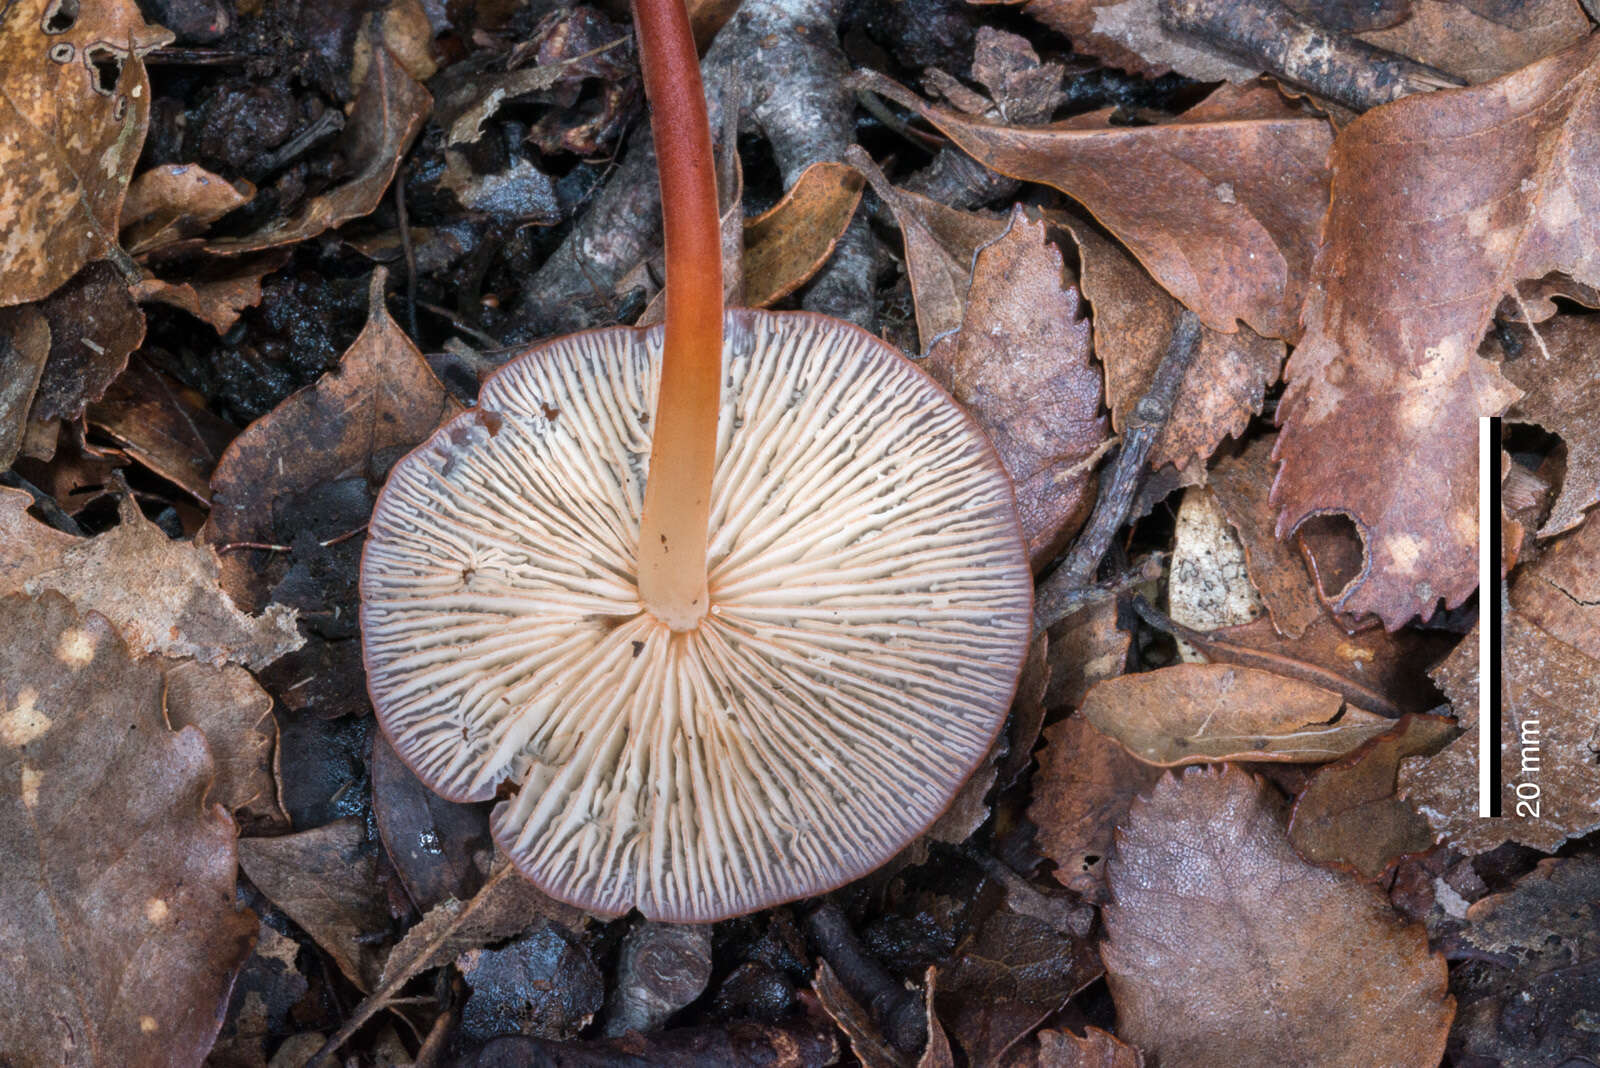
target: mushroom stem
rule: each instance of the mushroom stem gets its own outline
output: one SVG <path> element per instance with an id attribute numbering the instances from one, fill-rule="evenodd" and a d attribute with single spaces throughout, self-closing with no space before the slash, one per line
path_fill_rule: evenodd
<path id="1" fill-rule="evenodd" d="M 710 131 L 698 61 L 684 0 L 632 0 L 662 194 L 666 268 L 665 348 L 653 422 L 652 450 L 642 514 L 638 564 L 639 596 L 647 611 L 674 630 L 694 630 L 708 610 L 707 563 L 708 524 L 720 405 L 723 298 L 719 219 Z"/>

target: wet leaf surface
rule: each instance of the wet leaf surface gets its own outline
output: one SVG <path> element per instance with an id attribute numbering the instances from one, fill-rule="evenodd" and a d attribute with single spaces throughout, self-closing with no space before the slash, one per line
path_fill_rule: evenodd
<path id="1" fill-rule="evenodd" d="M 214 767 L 205 738 L 195 729 L 171 732 L 162 718 L 162 670 L 151 660 L 136 660 L 110 623 L 99 614 L 79 614 L 58 594 L 30 600 L 14 596 L 0 599 L 0 720 L 0 836 L 7 861 L 0 869 L 0 947 L 8 964 L 0 973 L 0 1048 L 20 1063 L 151 1065 L 200 1061 L 214 1040 L 230 986 L 255 937 L 255 917 L 234 907 L 235 829 L 223 808 L 205 800 Z"/>

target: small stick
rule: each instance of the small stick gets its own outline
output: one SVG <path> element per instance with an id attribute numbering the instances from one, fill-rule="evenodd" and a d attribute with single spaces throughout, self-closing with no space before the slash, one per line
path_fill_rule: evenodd
<path id="1" fill-rule="evenodd" d="M 859 1000 L 864 1000 L 869 1013 L 880 1023 L 885 1037 L 896 1049 L 912 1054 L 922 1049 L 927 1039 L 925 1009 L 920 996 L 894 979 L 862 946 L 840 907 L 829 900 L 811 914 L 807 922 L 808 929 L 819 950 L 847 990 Z"/>
<path id="2" fill-rule="evenodd" d="M 1180 624 L 1155 608 L 1143 596 L 1135 596 L 1130 603 L 1134 611 L 1146 624 L 1189 644 L 1210 660 L 1265 670 L 1278 675 L 1299 680 L 1337 693 L 1348 703 L 1390 718 L 1398 718 L 1405 713 L 1384 695 L 1338 673 L 1298 659 L 1229 642 Z"/>
<path id="3" fill-rule="evenodd" d="M 1213 46 L 1288 83 L 1301 86 L 1326 99 L 1361 112 L 1410 94 L 1466 84 L 1449 74 L 1310 21 L 1276 0 L 1160 0 L 1160 23 L 1173 32 Z"/>
<path id="4" fill-rule="evenodd" d="M 1124 428 L 1123 443 L 1109 472 L 1102 475 L 1100 494 L 1089 520 L 1063 563 L 1037 588 L 1035 602 L 1035 629 L 1046 629 L 1068 613 L 1075 592 L 1091 584 L 1115 533 L 1123 526 L 1143 478 L 1149 451 L 1168 421 L 1180 387 L 1200 344 L 1200 322 L 1193 312 L 1185 309 L 1178 318 L 1167 350 L 1157 368 L 1151 386 L 1130 415 Z"/>
<path id="5" fill-rule="evenodd" d="M 420 338 L 417 316 L 417 276 L 415 256 L 404 189 L 409 167 L 402 164 L 394 180 L 394 196 L 398 227 L 405 261 L 407 266 L 406 297 L 410 336 L 415 344 Z"/>

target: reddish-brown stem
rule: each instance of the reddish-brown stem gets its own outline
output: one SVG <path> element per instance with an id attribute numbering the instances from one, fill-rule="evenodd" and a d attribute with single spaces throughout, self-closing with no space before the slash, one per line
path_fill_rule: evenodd
<path id="1" fill-rule="evenodd" d="M 662 196 L 666 265 L 665 349 L 653 423 L 652 451 L 642 515 L 639 554 L 639 594 L 646 609 L 675 630 L 693 630 L 708 610 L 706 552 L 720 400 L 723 303 L 720 237 L 711 138 L 698 60 L 684 0 L 632 0 L 652 127 Z"/>

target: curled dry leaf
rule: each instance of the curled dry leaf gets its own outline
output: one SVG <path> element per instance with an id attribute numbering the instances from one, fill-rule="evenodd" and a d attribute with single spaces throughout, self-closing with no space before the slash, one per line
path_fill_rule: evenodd
<path id="1" fill-rule="evenodd" d="M 1468 927 L 1458 935 L 1468 953 L 1492 962 L 1473 977 L 1473 989 L 1461 993 L 1461 1007 L 1453 1038 L 1462 1058 L 1478 1056 L 1507 1068 L 1546 1068 L 1551 1065 L 1580 1065 L 1591 1059 L 1595 1050 L 1593 973 L 1600 964 L 1600 863 L 1592 857 L 1546 858 L 1510 890 L 1478 900 L 1467 910 Z M 1525 1025 L 1530 1009 L 1538 1023 Z"/>
<path id="2" fill-rule="evenodd" d="M 117 439 L 135 459 L 204 502 L 210 503 L 209 478 L 221 453 L 237 432 L 232 425 L 211 413 L 198 395 L 152 367 L 141 357 L 133 357 L 126 372 L 113 383 L 101 401 L 88 407 L 88 422 Z"/>
<path id="3" fill-rule="evenodd" d="M 1208 473 L 1208 484 L 1221 510 L 1237 534 L 1243 550 L 1247 572 L 1278 633 L 1289 638 L 1298 638 L 1324 616 L 1303 558 L 1290 542 L 1280 540 L 1274 531 L 1275 511 L 1268 496 L 1276 469 L 1272 459 L 1273 438 L 1265 437 L 1253 440 L 1238 454 L 1222 458 Z"/>
<path id="4" fill-rule="evenodd" d="M 253 235 L 209 241 L 206 250 L 221 255 L 240 255 L 297 243 L 372 212 L 384 195 L 405 151 L 420 130 L 431 109 L 433 100 L 425 88 L 408 74 L 386 47 L 376 47 L 344 128 L 339 153 L 352 172 L 337 186 L 308 200 L 292 217 L 272 222 Z"/>
<path id="5" fill-rule="evenodd" d="M 38 599 L 0 598 L 0 759 L 0 954 L 0 1048 L 13 1063 L 150 1066 L 200 1062 L 216 1036 L 233 977 L 252 947 L 257 923 L 250 912 L 234 910 L 235 829 L 223 808 L 203 802 L 213 771 L 205 738 L 196 730 L 169 731 L 161 716 L 162 669 L 155 661 L 136 659 L 104 616 L 78 613 L 65 598 L 48 593 Z"/>
<path id="6" fill-rule="evenodd" d="M 371 937 L 389 931 L 389 916 L 381 891 L 376 884 L 375 852 L 368 846 L 362 822 L 347 818 L 295 834 L 266 838 L 246 838 L 239 841 L 239 865 L 259 890 L 312 937 L 351 982 L 364 991 L 370 990 L 378 978 L 381 956 Z"/>
<path id="7" fill-rule="evenodd" d="M 1507 614 L 1504 633 L 1504 710 L 1500 741 L 1504 758 L 1502 818 L 1479 818 L 1477 794 L 1477 631 L 1470 633 L 1437 673 L 1443 687 L 1450 696 L 1464 733 L 1433 757 L 1405 760 L 1399 776 L 1400 796 L 1415 805 L 1440 837 L 1468 855 L 1486 852 L 1512 840 L 1550 853 L 1568 839 L 1600 829 L 1600 809 L 1595 805 L 1593 768 L 1600 732 L 1600 663 L 1548 634 L 1513 611 Z M 1538 787 L 1531 795 L 1516 788 L 1526 782 Z"/>
<path id="8" fill-rule="evenodd" d="M 1584 315 L 1560 315 L 1537 327 L 1537 339 L 1524 326 L 1515 330 L 1522 343 L 1517 358 L 1504 361 L 1501 366 L 1506 377 L 1525 392 L 1507 414 L 1509 420 L 1534 423 L 1561 437 L 1566 446 L 1566 467 L 1559 494 L 1538 536 L 1549 537 L 1572 529 L 1582 522 L 1585 511 L 1600 501 L 1600 422 L 1593 417 L 1600 403 L 1600 368 L 1593 357 L 1600 348 L 1600 318 Z"/>
<path id="9" fill-rule="evenodd" d="M 47 296 L 91 260 L 113 254 L 124 195 L 147 131 L 151 94 L 142 56 L 174 39 L 168 30 L 146 24 L 133 0 L 115 0 L 83 5 L 62 0 L 20 0 L 6 5 L 0 24 L 0 306 L 31 302 Z"/>
<path id="10" fill-rule="evenodd" d="M 193 725 L 205 735 L 214 757 L 217 772 L 208 799 L 222 804 L 248 833 L 273 833 L 288 830 L 289 820 L 280 803 L 277 770 L 278 727 L 272 713 L 272 700 L 247 671 L 232 664 L 214 667 L 191 660 L 171 664 L 164 669 L 162 705 L 166 721 L 174 730 Z"/>
<path id="11" fill-rule="evenodd" d="M 1121 433 L 1138 401 L 1149 392 L 1157 367 L 1169 344 L 1183 306 L 1159 286 L 1137 262 L 1090 227 L 1062 215 L 1056 219 L 1071 233 L 1080 251 L 1082 289 L 1094 312 L 1095 352 L 1105 369 L 1107 402 L 1114 428 Z M 1148 462 L 1153 469 L 1169 463 L 1186 472 L 1192 462 L 1204 462 L 1225 438 L 1239 435 L 1262 406 L 1266 388 L 1277 380 L 1286 350 L 1283 342 L 1262 337 L 1246 326 L 1227 334 L 1207 327 L 1202 330 L 1199 347 L 1172 406 L 1172 414 L 1151 447 Z"/>
<path id="12" fill-rule="evenodd" d="M 185 541 L 173 541 L 143 515 L 128 496 L 120 499 L 120 525 L 90 539 L 73 538 L 34 520 L 25 512 L 32 499 L 23 491 L 0 487 L 0 531 L 6 532 L 6 563 L 0 566 L 0 593 L 59 591 L 85 609 L 94 609 L 113 621 L 136 651 L 180 658 L 191 657 L 213 665 L 232 661 L 255 669 L 302 645 L 293 612 L 274 605 L 257 617 L 240 611 L 218 585 L 218 560 L 209 548 Z"/>
<path id="13" fill-rule="evenodd" d="M 139 302 L 159 302 L 181 309 L 213 327 L 219 335 L 231 329 L 246 309 L 258 306 L 263 298 L 263 281 L 265 276 L 281 268 L 288 261 L 289 249 L 281 249 L 232 262 L 228 267 L 206 269 L 185 281 L 167 281 L 149 276 L 132 287 L 130 293 Z"/>
<path id="14" fill-rule="evenodd" d="M 827 960 L 819 958 L 812 986 L 822 1008 L 849 1040 L 851 1051 L 864 1068 L 910 1068 L 911 1059 L 891 1045 L 868 1013 L 844 986 Z"/>
<path id="15" fill-rule="evenodd" d="M 1142 1053 L 1105 1031 L 1090 1025 L 1082 1037 L 1069 1031 L 1042 1030 L 1037 1033 L 1034 1042 L 1014 1048 L 1003 1061 L 1003 1068 L 1145 1068 Z"/>
<path id="16" fill-rule="evenodd" d="M 1517 572 L 1509 594 L 1510 604 L 1521 616 L 1547 634 L 1600 662 L 1600 518 L 1590 518 L 1576 530 L 1555 542 L 1537 561 Z"/>
<path id="17" fill-rule="evenodd" d="M 1365 552 L 1360 572 L 1341 590 L 1324 590 L 1340 611 L 1378 614 L 1389 628 L 1462 602 L 1476 586 L 1476 438 L 1478 416 L 1498 414 L 1519 396 L 1494 365 L 1475 355 L 1494 309 L 1517 281 L 1564 271 L 1582 283 L 1600 283 L 1600 194 L 1584 176 L 1600 163 L 1600 36 L 1483 87 L 1413 96 L 1367 113 L 1343 129 L 1334 145 L 1333 199 L 1305 313 L 1306 335 L 1288 362 L 1276 457 L 1282 462 L 1272 499 L 1281 509 L 1278 532 L 1286 536 L 1311 517 L 1341 512 L 1355 524 Z"/>
<path id="18" fill-rule="evenodd" d="M 805 284 L 828 259 L 854 215 L 862 195 L 863 178 L 856 168 L 834 161 L 820 161 L 805 169 L 776 205 L 744 224 L 744 288 L 747 307 L 766 308 Z"/>
<path id="19" fill-rule="evenodd" d="M 1392 726 L 1393 721 L 1345 703 L 1340 694 L 1297 680 L 1252 668 L 1221 664 L 1179 664 L 1150 672 L 1105 680 L 1090 690 L 1080 713 L 1090 724 L 1121 742 L 1133 755 L 1150 764 L 1163 767 L 1229 760 L 1254 760 L 1296 763 L 1320 763 L 1340 758 Z"/>
<path id="20" fill-rule="evenodd" d="M 241 179 L 238 186 L 196 164 L 163 164 L 140 174 L 129 186 L 122 214 L 123 244 L 128 254 L 139 255 L 158 250 L 180 240 L 200 235 L 212 223 L 249 202 L 256 193 L 253 184 Z"/>
<path id="21" fill-rule="evenodd" d="M 1378 880 L 1404 855 L 1425 852 L 1434 845 L 1434 836 L 1426 820 L 1409 803 L 1396 797 L 1398 766 L 1404 758 L 1434 753 L 1455 737 L 1457 727 L 1449 717 L 1407 715 L 1391 730 L 1371 740 L 1348 757 L 1320 769 L 1295 801 L 1288 834 L 1298 854 L 1310 862 L 1349 871 L 1367 880 Z"/>
<path id="22" fill-rule="evenodd" d="M 434 375 L 424 358 L 388 314 L 383 301 L 384 273 L 374 273 L 368 322 L 334 370 L 291 396 L 243 431 L 225 451 L 212 478 L 213 510 L 198 539 L 213 545 L 248 542 L 286 544 L 315 523 L 318 490 L 343 480 L 357 479 L 365 499 L 355 523 L 362 523 L 391 464 L 445 420 L 463 410 Z M 223 556 L 223 584 L 239 603 L 259 605 L 298 561 L 298 553 L 259 553 L 231 551 Z M 317 531 L 317 538 L 328 539 L 345 531 Z M 353 578 L 345 592 L 353 605 Z M 342 543 L 358 549 L 359 538 Z M 260 555 L 259 569 L 251 564 L 253 555 Z"/>
<path id="23" fill-rule="evenodd" d="M 959 329 L 962 323 L 977 251 L 1000 236 L 1007 228 L 1008 222 L 951 208 L 927 197 L 894 187 L 859 146 L 851 146 L 846 153 L 846 159 L 864 175 L 876 194 L 889 207 L 901 231 L 905 253 L 905 267 L 912 291 L 920 342 L 925 352 L 940 338 Z"/>
<path id="24" fill-rule="evenodd" d="M 1035 570 L 1054 558 L 1076 532 L 1094 503 L 1093 461 L 1109 433 L 1100 409 L 1100 373 L 1092 364 L 1089 327 L 1076 288 L 1065 283 L 1060 251 L 1048 241 L 1044 224 L 1029 219 L 1019 205 L 1002 235 L 978 251 L 960 331 L 934 342 L 924 368 L 981 423 L 1013 483 L 1022 530 Z"/>
<path id="25" fill-rule="evenodd" d="M 1453 1013 L 1443 958 L 1430 953 L 1423 928 L 1402 924 L 1378 890 L 1300 860 L 1284 833 L 1280 803 L 1268 786 L 1238 768 L 1196 769 L 1158 783 L 1149 799 L 1134 804 L 1108 869 L 1112 902 L 1103 912 L 1108 936 L 1101 948 L 1118 1017 L 1118 1033 L 1167 1067 L 1228 1065 L 1232 1068 L 1276 1068 L 1287 1064 L 1339 1068 L 1407 1068 L 1440 1062 Z"/>
<path id="26" fill-rule="evenodd" d="M 1087 126 L 1082 118 L 1042 127 L 999 126 L 931 106 L 881 76 L 860 76 L 865 86 L 914 110 L 985 166 L 1011 177 L 1050 185 L 1083 204 L 1165 288 L 1215 330 L 1232 333 L 1240 320 L 1265 337 L 1297 338 L 1298 321 L 1328 194 L 1326 160 L 1331 135 L 1327 120 L 1300 115 L 1273 93 L 1235 94 L 1205 102 L 1162 126 Z"/>

